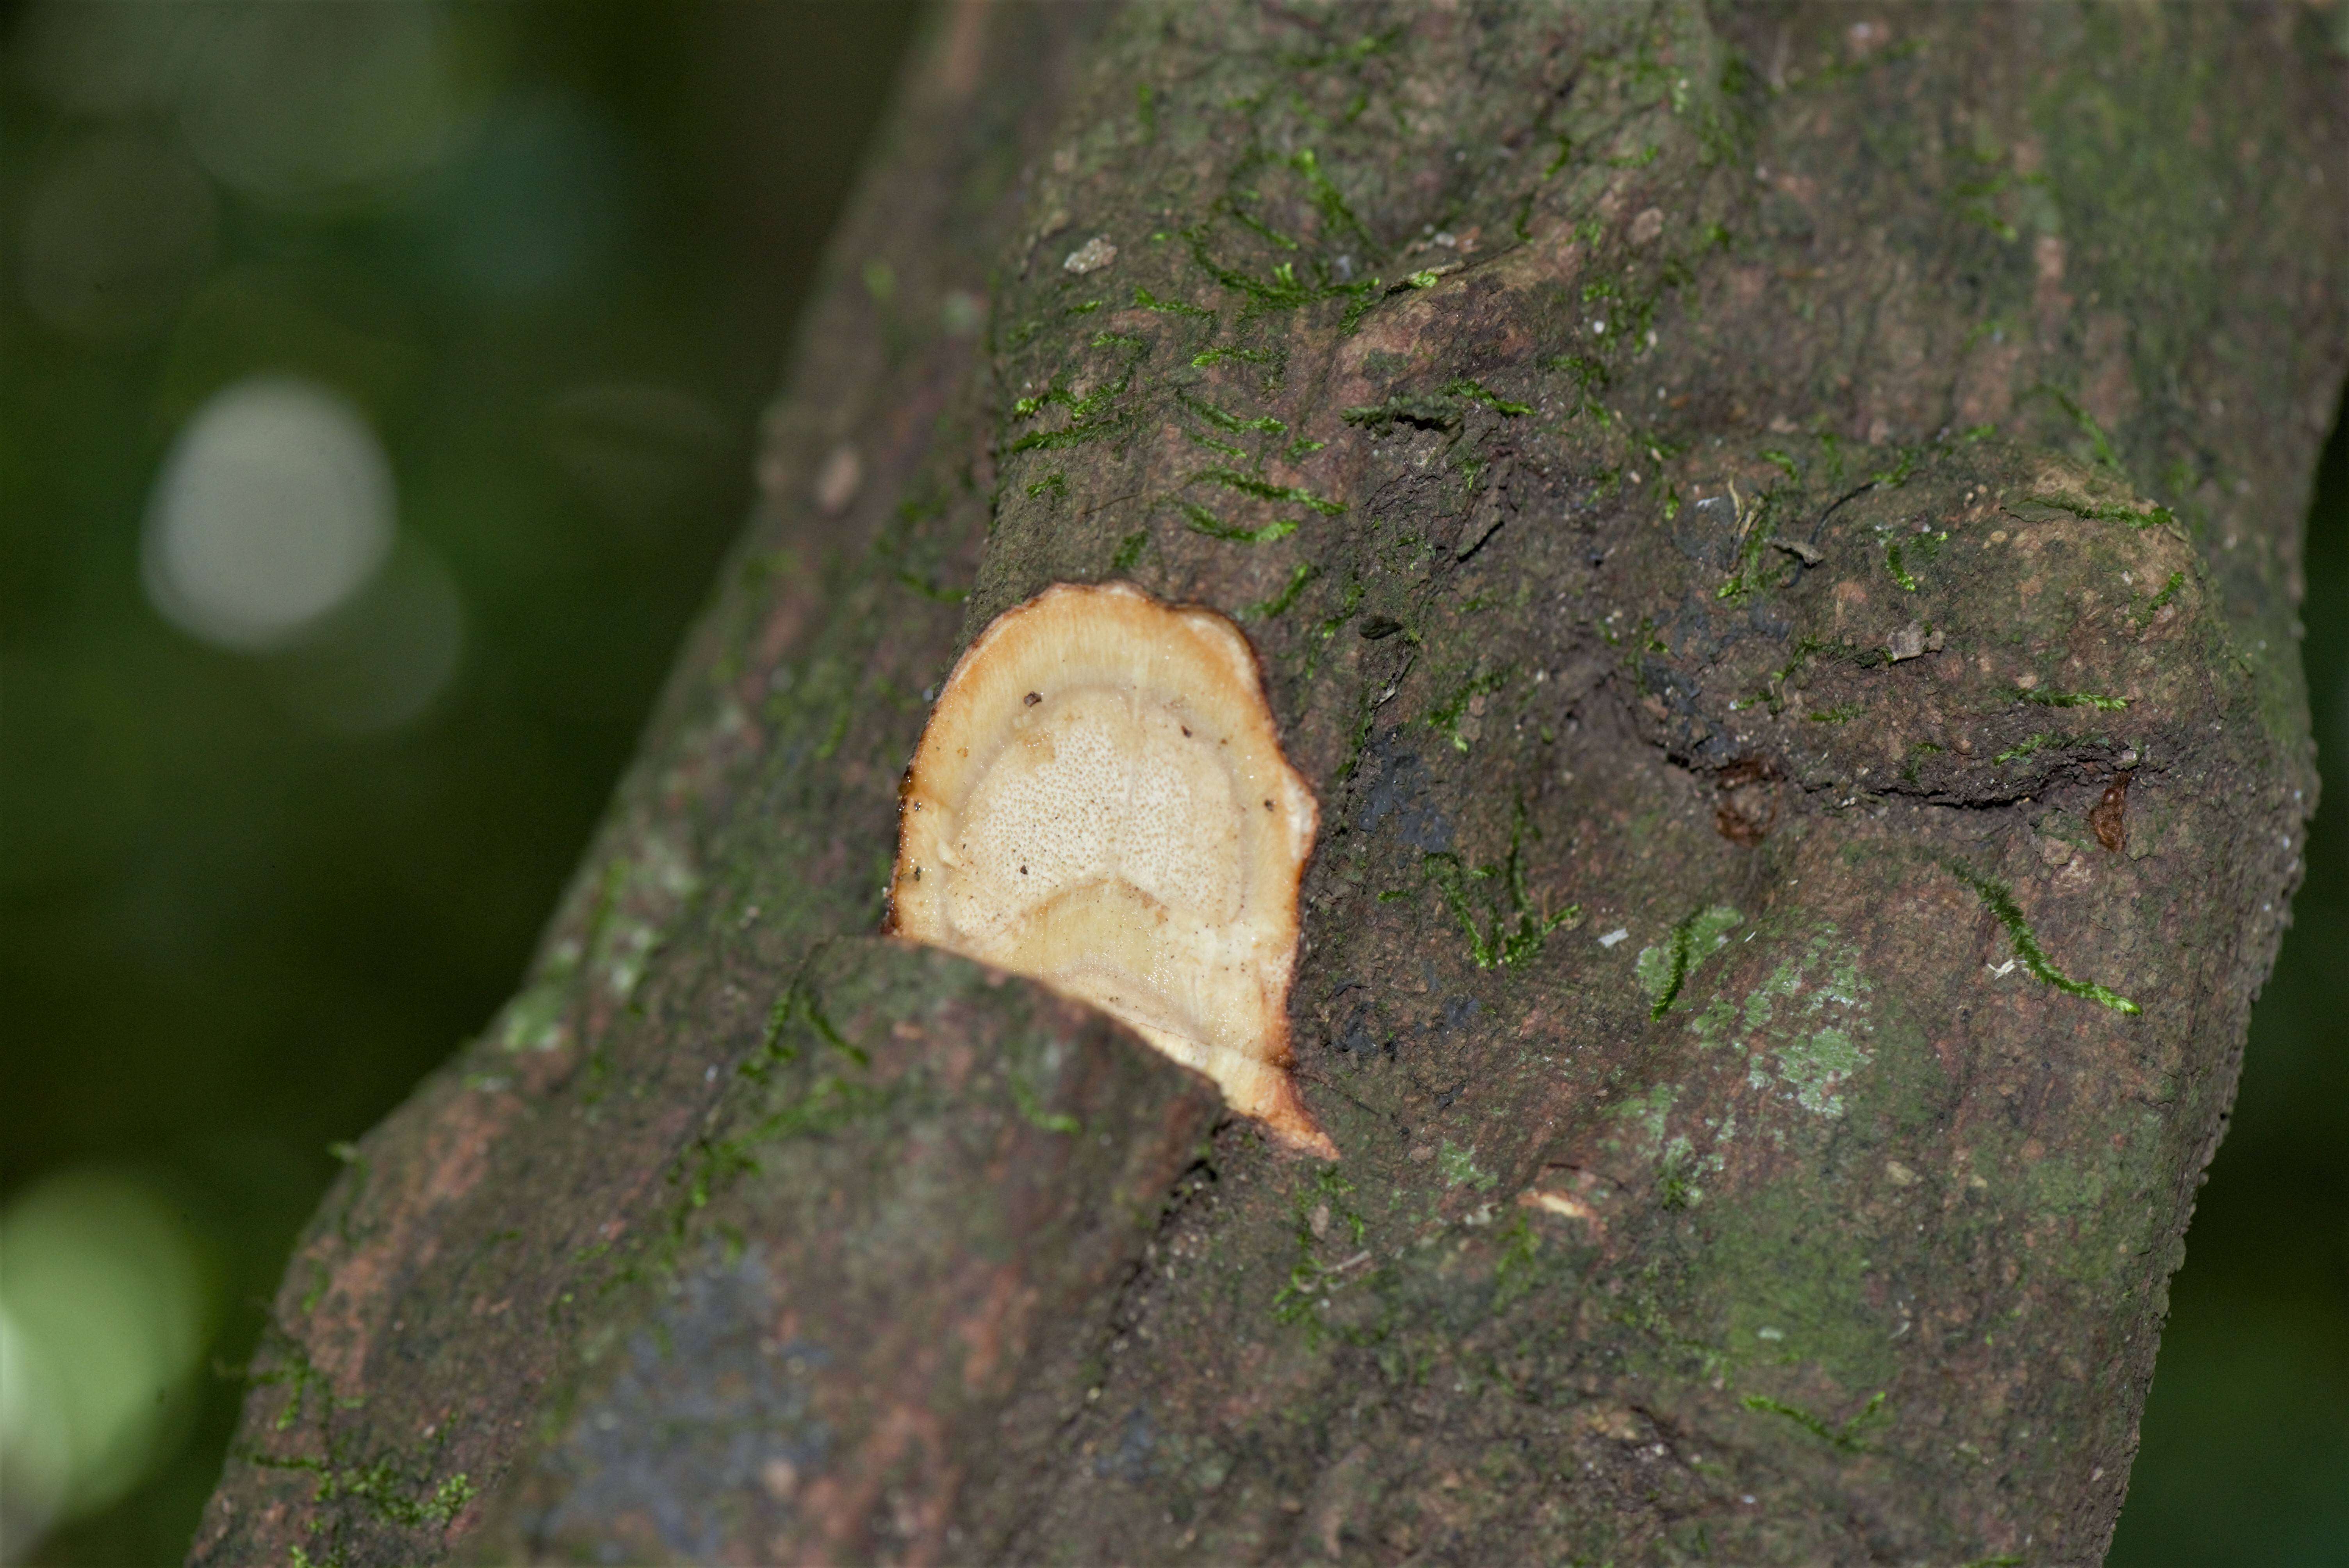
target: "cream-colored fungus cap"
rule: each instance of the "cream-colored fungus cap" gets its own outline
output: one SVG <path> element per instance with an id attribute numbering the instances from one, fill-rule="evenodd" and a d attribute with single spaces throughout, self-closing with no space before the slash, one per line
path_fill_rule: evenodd
<path id="1" fill-rule="evenodd" d="M 1299 934 L 1298 894 L 1319 816 L 1310 790 L 1284 758 L 1249 645 L 1233 623 L 1210 610 L 1168 606 L 1130 584 L 1057 585 L 993 620 L 957 664 L 941 692 L 904 784 L 892 918 L 897 934 L 1035 978 L 1118 1017 L 1164 1054 L 1216 1079 L 1227 1102 L 1294 1145 L 1334 1159 L 1337 1151 L 1304 1106 L 1290 1079 L 1287 1003 Z"/>

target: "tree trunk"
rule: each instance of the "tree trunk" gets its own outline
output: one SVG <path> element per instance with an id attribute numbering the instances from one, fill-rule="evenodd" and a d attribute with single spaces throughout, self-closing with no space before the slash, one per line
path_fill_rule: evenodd
<path id="1" fill-rule="evenodd" d="M 2122 1500 L 2171 1271 L 2286 913 L 2315 782 L 2297 653 L 2298 521 L 2349 342 L 2349 98 L 2336 9 L 1529 5 L 960 6 L 936 18 L 840 244 L 761 459 L 764 498 L 521 996 L 359 1147 L 295 1256 L 195 1561 L 2085 1562 L 2102 1553 Z M 1118 577 L 1237 616 L 1259 654 L 1287 748 L 1322 807 L 1291 1014 L 1304 1096 L 1340 1158 L 1288 1154 L 1121 1027 L 1036 985 L 881 937 L 899 776 L 958 646 L 1047 583 Z"/>

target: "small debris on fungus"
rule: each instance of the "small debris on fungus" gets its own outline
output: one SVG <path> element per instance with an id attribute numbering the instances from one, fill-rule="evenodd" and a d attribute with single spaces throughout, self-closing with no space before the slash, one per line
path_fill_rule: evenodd
<path id="1" fill-rule="evenodd" d="M 2097 803 L 2088 813 L 2088 822 L 2099 842 L 2109 851 L 2119 852 L 2126 849 L 2127 839 L 2126 814 L 2127 791 L 2134 774 L 2125 772 L 2117 775 L 2103 792 Z"/>
<path id="2" fill-rule="evenodd" d="M 1057 585 L 996 618 L 960 659 L 941 692 L 904 784 L 891 923 L 897 934 L 1032 977 L 1116 1016 L 1164 1055 L 1215 1079 L 1227 1102 L 1297 1149 L 1337 1156 L 1291 1082 L 1287 1005 L 1299 935 L 1298 892 L 1319 821 L 1313 794 L 1284 758 L 1249 644 L 1233 623 L 1210 610 L 1168 606 L 1132 584 Z"/>

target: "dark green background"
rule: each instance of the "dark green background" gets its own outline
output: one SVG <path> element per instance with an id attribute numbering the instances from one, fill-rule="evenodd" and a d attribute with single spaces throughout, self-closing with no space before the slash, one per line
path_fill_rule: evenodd
<path id="1" fill-rule="evenodd" d="M 103 117 L 56 103 L 18 63 L 35 8 L 0 12 L 0 1202 L 45 1174 L 86 1162 L 140 1170 L 173 1196 L 214 1265 L 222 1314 L 212 1357 L 231 1369 L 248 1353 L 292 1236 L 335 1169 L 326 1146 L 362 1133 L 505 998 L 629 748 L 682 629 L 747 507 L 753 426 L 910 24 L 903 5 L 522 5 L 446 12 L 462 37 L 483 129 L 433 173 L 317 211 L 290 211 L 223 193 L 209 260 L 164 289 L 150 322 L 91 336 L 36 320 L 17 288 L 19 216 L 47 174 L 119 121 L 169 138 L 150 109 Z M 2337 1004 L 2349 944 L 2349 844 L 2335 809 L 2317 819 L 2292 932 L 2256 1017 L 2238 1111 L 2191 1233 L 2114 1563 L 2349 1563 L 2349 1008 Z M 279 701 L 267 660 L 207 650 L 160 622 L 140 593 L 137 535 L 147 490 L 173 431 L 208 392 L 262 370 L 301 371 L 363 407 L 391 451 L 404 524 L 439 551 L 464 595 L 471 640 L 453 689 L 409 729 L 360 741 L 321 735 Z M 174 1457 L 128 1501 L 48 1540 L 41 1561 L 109 1564 L 176 1560 L 215 1476 L 242 1390 L 225 1376 L 202 1391 Z M 2336 428 L 2310 525 L 2307 659 L 2322 760 L 2335 774 L 2349 753 L 2349 451 Z M 708 417 L 698 424 L 598 425 L 587 464 L 558 416 L 566 390 L 615 381 L 668 388 Z M 528 241 L 536 223 L 573 236 L 561 264 L 482 286 L 481 248 Z"/>

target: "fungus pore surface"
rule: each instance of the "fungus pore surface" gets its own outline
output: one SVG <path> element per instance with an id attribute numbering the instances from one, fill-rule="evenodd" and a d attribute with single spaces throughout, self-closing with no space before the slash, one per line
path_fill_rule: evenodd
<path id="1" fill-rule="evenodd" d="M 1299 935 L 1298 892 L 1318 823 L 1313 795 L 1283 756 L 1250 645 L 1232 622 L 1211 611 L 1166 605 L 1129 584 L 1057 585 L 996 618 L 961 658 L 941 691 L 904 785 L 891 909 L 897 934 L 1035 978 L 1115 1016 L 1163 1053 L 1213 1078 L 1232 1108 L 1258 1119 L 1292 1146 L 1335 1157 L 1291 1082 L 1286 1006 Z"/>

